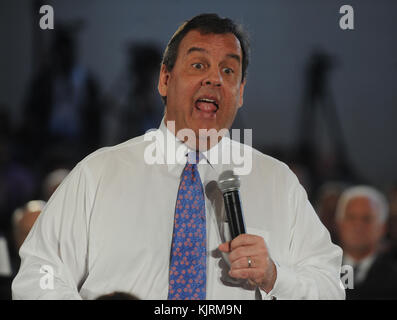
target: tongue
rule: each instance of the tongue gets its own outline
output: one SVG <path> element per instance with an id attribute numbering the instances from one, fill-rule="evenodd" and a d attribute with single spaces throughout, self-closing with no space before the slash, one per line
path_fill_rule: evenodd
<path id="1" fill-rule="evenodd" d="M 196 107 L 202 111 L 206 112 L 210 112 L 211 113 L 216 111 L 217 109 L 217 108 L 213 103 L 207 102 L 199 101 L 196 103 Z"/>

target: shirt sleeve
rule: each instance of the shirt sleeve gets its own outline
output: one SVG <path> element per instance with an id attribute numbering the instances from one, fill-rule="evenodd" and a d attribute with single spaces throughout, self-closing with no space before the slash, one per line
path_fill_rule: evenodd
<path id="1" fill-rule="evenodd" d="M 288 194 L 288 208 L 290 208 L 288 215 L 290 223 L 287 224 L 289 229 L 289 248 L 286 250 L 287 254 L 279 261 L 274 261 L 277 271 L 277 277 L 273 289 L 267 293 L 261 289 L 263 299 L 345 299 L 345 291 L 340 280 L 340 272 L 343 252 L 340 247 L 332 243 L 328 230 L 325 227 L 320 221 L 308 199 L 305 191 L 294 174 L 290 172 L 287 178 L 287 185 L 290 186 Z"/>
<path id="2" fill-rule="evenodd" d="M 12 284 L 12 293 L 13 299 L 81 299 L 78 292 L 80 283 L 84 281 L 86 270 L 88 227 L 88 217 L 90 198 L 87 186 L 87 176 L 83 171 L 80 163 L 72 171 L 55 192 L 39 216 L 19 252 L 21 259 L 21 266 Z"/>

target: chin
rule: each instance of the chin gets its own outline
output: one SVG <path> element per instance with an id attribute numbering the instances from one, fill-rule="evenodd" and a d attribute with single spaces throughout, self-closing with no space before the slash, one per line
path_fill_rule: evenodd
<path id="1" fill-rule="evenodd" d="M 196 121 L 189 127 L 193 130 L 197 137 L 199 137 L 200 133 L 200 130 L 207 130 L 207 131 L 212 129 L 216 129 L 216 126 L 212 124 L 207 122 L 201 122 L 203 121 L 198 122 Z M 202 133 L 201 135 L 203 135 Z"/>

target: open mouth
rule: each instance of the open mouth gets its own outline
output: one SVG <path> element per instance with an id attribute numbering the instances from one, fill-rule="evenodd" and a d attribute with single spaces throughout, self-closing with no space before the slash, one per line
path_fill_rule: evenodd
<path id="1" fill-rule="evenodd" d="M 217 100 L 210 98 L 200 98 L 196 100 L 195 107 L 199 110 L 203 112 L 210 113 L 216 113 L 219 108 L 219 106 Z"/>

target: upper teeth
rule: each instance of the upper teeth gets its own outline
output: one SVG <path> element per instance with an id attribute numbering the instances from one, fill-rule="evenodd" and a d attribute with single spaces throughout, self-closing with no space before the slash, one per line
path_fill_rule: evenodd
<path id="1" fill-rule="evenodd" d="M 214 100 L 203 98 L 201 99 L 200 100 L 200 101 L 212 103 L 216 103 L 216 101 Z"/>

